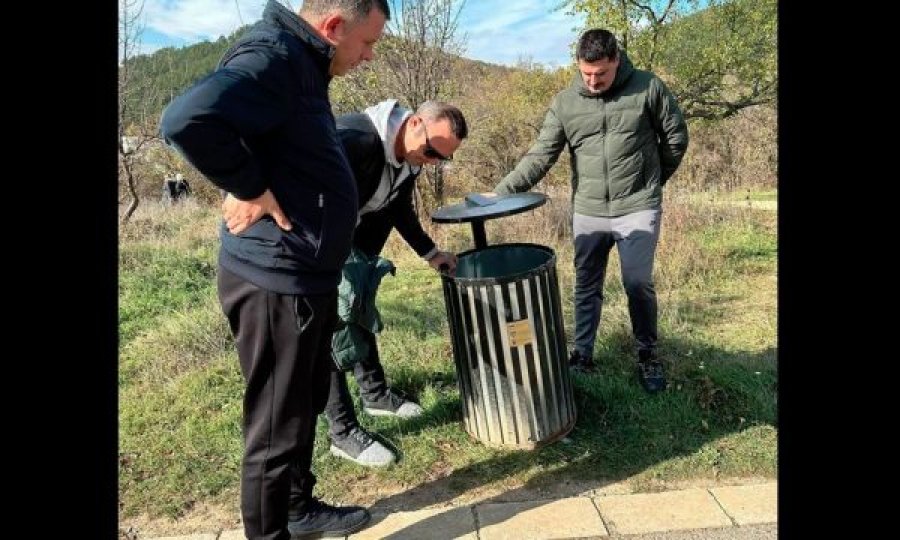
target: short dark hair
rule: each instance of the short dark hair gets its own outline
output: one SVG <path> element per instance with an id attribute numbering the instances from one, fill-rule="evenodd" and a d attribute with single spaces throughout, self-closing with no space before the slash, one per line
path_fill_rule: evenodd
<path id="1" fill-rule="evenodd" d="M 349 20 L 354 21 L 367 17 L 373 7 L 378 8 L 385 16 L 385 20 L 390 20 L 390 8 L 387 0 L 305 0 L 300 10 L 302 12 L 317 15 L 323 15 L 332 10 L 336 9 L 347 15 Z"/>
<path id="2" fill-rule="evenodd" d="M 443 102 L 430 100 L 421 104 L 417 109 L 416 114 L 424 119 L 427 119 L 433 122 L 443 119 L 447 120 L 453 134 L 461 141 L 467 137 L 468 131 L 467 124 L 462 112 L 456 106 Z"/>
<path id="3" fill-rule="evenodd" d="M 576 50 L 576 59 L 588 62 L 595 62 L 603 59 L 614 60 L 618 58 L 619 48 L 618 43 L 614 35 L 606 29 L 591 29 L 584 32 L 579 39 Z"/>

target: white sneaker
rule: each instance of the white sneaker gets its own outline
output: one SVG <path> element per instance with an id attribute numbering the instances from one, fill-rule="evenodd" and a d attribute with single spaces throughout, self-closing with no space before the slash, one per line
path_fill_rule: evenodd
<path id="1" fill-rule="evenodd" d="M 330 449 L 331 454 L 354 462 L 364 466 L 375 467 L 383 467 L 396 462 L 396 456 L 393 451 L 376 439 L 361 427 L 356 427 L 345 437 L 340 439 L 332 438 Z"/>
<path id="2" fill-rule="evenodd" d="M 385 396 L 377 402 L 369 403 L 363 400 L 363 410 L 367 413 L 373 416 L 393 416 L 403 418 L 411 418 L 419 416 L 424 412 L 421 406 L 414 402 L 403 397 L 392 390 L 389 389 Z"/>

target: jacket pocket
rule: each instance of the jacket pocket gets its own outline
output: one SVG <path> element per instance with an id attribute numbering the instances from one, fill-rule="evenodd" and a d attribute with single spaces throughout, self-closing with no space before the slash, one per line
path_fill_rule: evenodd
<path id="1" fill-rule="evenodd" d="M 318 193 L 298 185 L 294 186 L 289 201 L 281 206 L 289 217 L 292 225 L 291 231 L 285 233 L 284 237 L 287 245 L 285 256 L 294 260 L 294 265 L 307 271 L 317 268 L 317 253 L 321 244 L 321 233 L 324 226 L 324 218 L 322 210 L 318 205 Z"/>
<path id="2" fill-rule="evenodd" d="M 325 205 L 325 194 L 321 192 L 316 195 L 316 202 L 320 217 L 320 225 L 315 254 L 316 260 L 322 260 L 327 253 L 328 239 L 329 236 L 328 231 L 328 211 Z"/>
<path id="3" fill-rule="evenodd" d="M 315 257 L 322 267 L 328 269 L 341 269 L 350 252 L 353 232 L 355 227 L 356 213 L 347 205 L 337 197 L 328 193 L 318 193 L 317 202 L 321 217 L 321 225 Z"/>
<path id="4" fill-rule="evenodd" d="M 659 153 L 657 145 L 648 145 L 643 148 L 642 153 L 643 160 L 641 173 L 644 180 L 644 186 L 652 186 L 660 184 L 661 172 Z"/>
<path id="5" fill-rule="evenodd" d="M 637 157 L 639 164 L 636 177 L 633 180 L 631 189 L 628 191 L 628 195 L 636 193 L 644 189 L 647 185 L 649 180 L 648 171 L 648 160 L 646 154 L 646 147 L 642 147 L 637 153 Z"/>
<path id="6" fill-rule="evenodd" d="M 648 183 L 649 178 L 648 173 L 648 160 L 646 154 L 646 147 L 640 147 L 633 150 L 629 156 L 629 158 L 618 172 L 617 177 L 621 180 L 617 180 L 613 185 L 615 189 L 611 198 L 617 200 L 629 197 L 645 189 Z"/>
<path id="7" fill-rule="evenodd" d="M 353 209 L 341 204 L 333 194 L 296 187 L 289 215 L 294 228 L 284 236 L 288 244 L 288 255 L 296 260 L 299 267 L 307 271 L 322 272 L 331 272 L 340 270 L 349 253 L 355 220 Z"/>
<path id="8" fill-rule="evenodd" d="M 298 333 L 302 334 L 312 321 L 315 316 L 314 308 L 307 298 L 303 296 L 293 296 L 295 321 Z"/>

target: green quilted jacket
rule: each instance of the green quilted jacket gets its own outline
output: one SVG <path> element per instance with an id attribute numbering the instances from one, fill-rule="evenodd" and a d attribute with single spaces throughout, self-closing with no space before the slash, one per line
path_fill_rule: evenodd
<path id="1" fill-rule="evenodd" d="M 359 361 L 365 359 L 369 352 L 369 346 L 365 335 L 381 332 L 383 325 L 375 301 L 377 290 L 382 280 L 388 273 L 395 275 L 396 269 L 392 262 L 380 256 L 371 258 L 361 251 L 353 247 L 342 269 L 342 278 L 338 288 L 338 314 L 340 321 L 332 339 L 332 353 L 338 366 L 343 369 L 350 369 Z"/>
<path id="2" fill-rule="evenodd" d="M 528 190 L 541 180 L 558 158 L 563 148 L 568 145 L 572 167 L 572 196 L 575 213 L 595 217 L 616 217 L 636 211 L 660 207 L 662 199 L 662 188 L 678 167 L 687 149 L 688 135 L 687 126 L 677 102 L 664 83 L 651 72 L 635 69 L 625 53 L 621 51 L 619 67 L 613 83 L 608 90 L 600 94 L 592 94 L 586 88 L 578 71 L 570 85 L 555 96 L 547 112 L 538 138 L 513 171 L 500 181 L 494 189 L 500 195 Z"/>

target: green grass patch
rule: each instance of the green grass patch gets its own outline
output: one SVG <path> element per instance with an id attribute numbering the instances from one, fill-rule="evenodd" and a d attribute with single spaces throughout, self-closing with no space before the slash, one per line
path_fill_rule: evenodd
<path id="1" fill-rule="evenodd" d="M 120 498 L 121 510 L 126 514 L 145 512 L 151 515 L 177 517 L 199 502 L 209 502 L 228 489 L 236 487 L 242 449 L 240 428 L 241 408 L 240 396 L 243 390 L 243 381 L 232 357 L 223 357 L 163 385 L 129 385 L 120 390 L 120 421 L 119 450 L 120 492 L 128 495 Z"/>
<path id="2" fill-rule="evenodd" d="M 175 310 L 186 308 L 199 303 L 209 297 L 215 286 L 215 245 L 210 243 L 189 251 L 179 250 L 173 247 L 142 244 L 120 246 L 119 267 L 119 325 L 120 342 L 127 343 L 139 333 L 153 328 L 161 317 Z"/>
<path id="3" fill-rule="evenodd" d="M 766 272 L 774 268 L 777 258 L 777 238 L 767 223 L 750 220 L 730 220 L 715 226 L 699 230 L 693 235 L 699 245 L 700 249 L 708 252 L 720 262 L 719 267 L 721 271 L 740 274 L 753 271 Z M 744 216 L 753 215 L 749 210 L 736 213 Z"/>
<path id="4" fill-rule="evenodd" d="M 568 482 L 628 481 L 635 490 L 654 490 L 669 482 L 737 476 L 775 477 L 777 460 L 776 264 L 777 244 L 772 213 L 745 208 L 671 204 L 666 211 L 656 269 L 661 354 L 668 366 L 670 389 L 650 397 L 638 385 L 628 309 L 615 248 L 607 270 L 603 315 L 595 349 L 598 374 L 574 376 L 574 393 L 579 419 L 568 439 L 531 452 L 490 448 L 470 438 L 464 429 L 441 284 L 435 273 L 397 238 L 392 238 L 385 253 L 398 267 L 397 275 L 384 278 L 377 302 L 386 327 L 378 344 L 391 385 L 417 398 L 426 411 L 422 417 L 406 421 L 369 416 L 356 407 L 361 423 L 396 447 L 402 460 L 386 470 L 367 469 L 329 455 L 325 419 L 319 420 L 313 470 L 318 475 L 317 494 L 329 499 L 367 504 L 400 499 L 404 494 L 419 493 L 431 504 L 477 490 L 508 493 L 524 487 L 553 489 Z M 141 227 L 124 236 L 120 249 L 120 502 L 123 519 L 135 515 L 180 517 L 200 503 L 237 505 L 241 452 L 241 408 L 243 387 L 233 343 L 215 296 L 215 219 L 207 209 L 161 215 L 158 227 L 151 213 L 142 217 Z M 543 240 L 522 234 L 521 239 L 550 245 L 555 249 L 567 338 L 571 343 L 573 273 L 570 240 Z M 211 231 L 199 232 L 197 222 Z"/>
<path id="5" fill-rule="evenodd" d="M 747 197 L 752 201 L 777 201 L 777 190 L 764 190 L 760 191 L 750 191 Z"/>

